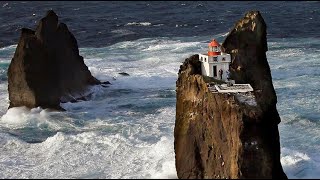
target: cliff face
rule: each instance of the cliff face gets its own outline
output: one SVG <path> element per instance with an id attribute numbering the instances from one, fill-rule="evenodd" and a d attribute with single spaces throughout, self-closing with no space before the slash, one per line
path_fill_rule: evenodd
<path id="1" fill-rule="evenodd" d="M 93 85 L 100 84 L 100 81 L 93 77 L 84 62 L 82 56 L 80 56 L 76 39 L 68 29 L 66 24 L 62 23 L 58 23 L 58 16 L 52 11 L 48 11 L 47 15 L 39 22 L 35 31 L 29 29 L 23 28 L 21 34 L 14 56 L 9 66 L 8 73 L 8 87 L 10 104 L 9 108 L 20 106 L 26 106 L 31 108 L 39 106 L 47 108 L 61 109 L 59 103 L 75 100 L 74 97 L 81 98 L 88 85 Z"/>
<path id="2" fill-rule="evenodd" d="M 249 12 L 245 16 L 236 23 L 235 27 L 229 34 L 222 45 L 227 53 L 231 54 L 232 58 L 230 74 L 232 79 L 235 79 L 236 83 L 250 83 L 254 90 L 253 92 L 255 104 L 251 104 L 244 101 L 239 98 L 239 94 L 233 93 L 211 93 L 201 73 L 200 61 L 198 59 L 198 55 L 194 55 L 187 59 L 180 68 L 176 84 L 177 88 L 176 120 L 174 132 L 175 141 L 174 145 L 176 157 L 176 169 L 179 178 L 287 178 L 282 168 L 280 161 L 280 147 L 278 125 L 280 118 L 276 109 L 276 95 L 272 84 L 272 80 L 269 66 L 266 57 L 267 46 L 266 35 L 266 25 L 259 12 Z"/>

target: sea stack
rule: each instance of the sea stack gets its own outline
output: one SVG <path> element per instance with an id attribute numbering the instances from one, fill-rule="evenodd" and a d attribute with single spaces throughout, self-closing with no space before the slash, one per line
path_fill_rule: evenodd
<path id="1" fill-rule="evenodd" d="M 24 106 L 31 108 L 37 107 L 57 109 L 61 109 L 60 102 L 74 101 L 77 99 L 83 99 L 88 86 L 102 83 L 92 76 L 79 53 L 77 41 L 73 35 L 68 29 L 66 24 L 58 22 L 58 17 L 54 11 L 50 10 L 45 17 L 40 20 L 35 31 L 26 28 L 22 28 L 20 38 L 15 52 L 8 69 L 8 87 L 10 104 L 9 108 L 13 107 Z"/>
<path id="2" fill-rule="evenodd" d="M 271 72 L 266 56 L 267 47 L 266 30 L 266 24 L 261 15 L 258 11 L 251 11 L 238 21 L 225 39 L 222 45 L 225 53 L 231 54 L 230 77 L 237 83 L 250 84 L 253 89 L 251 102 L 246 101 L 247 96 L 240 93 L 213 93 L 208 86 L 207 78 L 202 75 L 201 66 L 198 55 L 194 55 L 186 59 L 180 68 L 176 85 L 177 100 L 176 105 L 176 119 L 174 133 L 174 145 L 176 161 L 176 167 L 178 178 L 196 179 L 201 178 L 215 178 L 219 179 L 226 178 L 282 178 L 287 179 L 280 162 L 280 144 L 278 126 L 281 120 L 276 108 L 277 98 L 272 82 Z"/>

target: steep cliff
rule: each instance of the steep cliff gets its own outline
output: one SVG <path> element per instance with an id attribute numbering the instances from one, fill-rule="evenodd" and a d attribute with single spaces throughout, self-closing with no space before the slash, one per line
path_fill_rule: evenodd
<path id="1" fill-rule="evenodd" d="M 64 102 L 73 101 L 77 98 L 83 98 L 88 85 L 93 85 L 100 84 L 100 81 L 93 77 L 84 62 L 82 56 L 80 56 L 76 39 L 68 29 L 66 24 L 62 23 L 58 23 L 58 17 L 52 10 L 47 12 L 47 15 L 41 19 L 35 31 L 29 29 L 23 28 L 21 34 L 14 56 L 9 66 L 8 73 L 8 87 L 10 104 L 9 108 L 20 106 L 26 106 L 31 108 L 39 106 L 47 108 L 61 109 L 60 102 Z"/>
<path id="2" fill-rule="evenodd" d="M 278 125 L 280 118 L 276 109 L 277 98 L 273 86 L 270 70 L 266 56 L 267 47 L 266 34 L 266 25 L 260 13 L 256 12 L 248 12 L 245 17 L 239 20 L 222 45 L 227 53 L 230 53 L 232 58 L 230 74 L 232 79 L 239 83 L 250 83 L 254 90 L 252 95 L 255 103 L 251 103 L 241 100 L 240 94 L 234 93 L 212 93 L 208 88 L 204 78 L 201 74 L 201 67 L 198 59 L 198 55 L 194 55 L 187 59 L 180 68 L 176 85 L 177 96 L 176 109 L 176 119 L 174 133 L 175 140 L 174 145 L 176 157 L 176 169 L 179 178 L 287 178 L 282 168 L 280 161 L 280 143 L 279 138 Z"/>

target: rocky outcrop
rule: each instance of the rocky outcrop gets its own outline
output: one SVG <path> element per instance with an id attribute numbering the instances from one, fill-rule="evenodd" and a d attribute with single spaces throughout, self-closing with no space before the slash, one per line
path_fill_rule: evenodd
<path id="1" fill-rule="evenodd" d="M 63 23 L 58 23 L 58 16 L 50 9 L 45 17 L 41 19 L 35 31 L 26 28 L 22 28 L 21 36 L 8 70 L 8 86 L 10 105 L 9 107 L 26 106 L 31 108 L 40 106 L 46 108 L 61 109 L 60 102 L 75 101 L 76 98 L 83 99 L 88 86 L 102 83 L 92 76 L 86 65 L 84 64 L 83 57 L 79 55 L 77 41 L 73 35 L 68 29 L 67 25 Z"/>
<path id="2" fill-rule="evenodd" d="M 258 12 L 248 12 L 245 17 L 239 20 L 222 45 L 227 53 L 230 53 L 232 58 L 230 74 L 232 79 L 239 83 L 250 83 L 254 90 L 254 98 L 257 104 L 253 105 L 239 99 L 237 93 L 212 93 L 208 88 L 204 78 L 201 74 L 201 67 L 198 59 L 198 55 L 194 55 L 187 59 L 180 68 L 176 85 L 177 98 L 176 105 L 176 119 L 174 133 L 174 146 L 176 158 L 176 167 L 178 178 L 287 178 L 282 168 L 280 161 L 280 146 L 278 126 L 280 119 L 279 115 L 276 109 L 277 98 L 273 87 L 270 70 L 266 56 L 267 47 L 266 34 L 266 25 L 260 13 Z"/>

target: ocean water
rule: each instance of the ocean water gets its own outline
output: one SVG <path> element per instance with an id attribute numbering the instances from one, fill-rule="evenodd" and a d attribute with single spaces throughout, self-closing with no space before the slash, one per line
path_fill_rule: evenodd
<path id="1" fill-rule="evenodd" d="M 320 48 L 319 17 L 320 3 L 316 1 L 306 2 L 167 2 L 74 2 L 20 2 L 0 2 L 0 5 L 0 131 L 0 178 L 176 178 L 173 131 L 175 120 L 175 84 L 179 68 L 185 58 L 197 53 L 206 51 L 207 43 L 214 37 L 221 43 L 234 24 L 247 10 L 259 10 L 267 23 L 268 29 L 268 50 L 267 55 L 278 100 L 277 107 L 282 121 L 279 126 L 281 145 L 281 162 L 285 172 L 289 178 L 320 178 L 320 107 L 319 88 Z M 93 93 L 93 98 L 89 101 L 60 104 L 68 111 L 64 112 L 54 112 L 39 108 L 29 110 L 24 107 L 12 108 L 8 110 L 7 71 L 18 41 L 21 27 L 35 28 L 37 22 L 49 9 L 53 9 L 59 16 L 59 20 L 66 23 L 79 42 L 80 54 L 93 75 L 102 81 L 107 80 L 113 84 L 108 87 L 95 86 L 90 89 Z M 127 72 L 131 76 L 120 76 L 118 72 Z"/>

